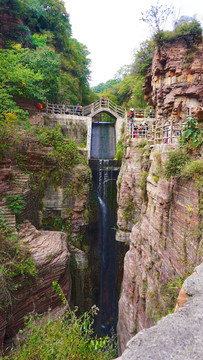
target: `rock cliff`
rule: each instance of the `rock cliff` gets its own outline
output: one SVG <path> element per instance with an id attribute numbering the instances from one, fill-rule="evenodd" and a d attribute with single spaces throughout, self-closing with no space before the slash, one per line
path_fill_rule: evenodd
<path id="1" fill-rule="evenodd" d="M 36 313 L 40 314 L 49 310 L 54 310 L 57 306 L 61 306 L 61 300 L 52 287 L 52 282 L 57 280 L 68 300 L 70 299 L 71 289 L 71 282 L 69 265 L 70 257 L 70 253 L 67 247 L 67 237 L 65 233 L 53 231 L 39 231 L 26 220 L 20 227 L 19 236 L 21 242 L 27 245 L 33 259 L 36 264 L 38 272 L 36 277 L 31 277 L 26 281 L 22 276 L 22 279 L 18 279 L 21 284 L 18 290 L 15 291 L 15 297 L 13 303 L 8 306 L 5 311 L 0 311 L 0 325 L 1 343 L 3 343 L 4 337 L 12 337 L 16 334 L 18 330 L 24 326 L 24 316 L 29 314 Z"/>
<path id="2" fill-rule="evenodd" d="M 169 181 L 163 177 L 161 167 L 166 158 L 167 152 L 178 145 L 157 145 L 153 148 L 149 158 L 149 147 L 142 148 L 140 144 L 132 140 L 120 173 L 118 200 L 119 205 L 118 218 L 118 231 L 125 234 L 125 241 L 130 237 L 130 247 L 125 257 L 124 264 L 124 274 L 119 307 L 118 335 L 122 352 L 124 350 L 126 342 L 137 332 L 152 325 L 170 310 L 172 311 L 175 296 L 180 289 L 182 280 L 191 272 L 195 265 L 202 261 L 203 253 L 203 242 L 201 236 L 200 193 L 197 189 L 193 180 L 182 180 L 174 177 Z M 130 215 L 129 208 L 129 198 L 134 207 Z"/>
<path id="3" fill-rule="evenodd" d="M 146 101 L 156 109 L 156 118 L 160 121 L 170 118 L 180 121 L 185 119 L 187 115 L 197 115 L 200 121 L 203 121 L 203 106 L 202 102 L 203 96 L 203 43 L 201 43 L 193 49 L 188 50 L 187 43 L 183 40 L 177 39 L 172 43 L 166 43 L 160 48 L 155 50 L 152 66 L 152 71 L 147 74 L 143 87 Z"/>
<path id="4" fill-rule="evenodd" d="M 134 360 L 138 359 L 143 360 L 171 360 L 190 360 L 192 359 L 197 360 L 202 358 L 203 326 L 203 263 L 195 268 L 195 273 L 186 279 L 183 285 L 184 291 L 188 294 L 188 298 L 184 306 L 179 309 L 177 313 L 168 315 L 160 320 L 157 325 L 145 330 L 141 331 L 127 343 L 127 348 L 118 360 Z"/>
<path id="5" fill-rule="evenodd" d="M 8 148 L 1 156 L 0 167 L 0 221 L 0 233 L 2 224 L 8 228 L 12 228 L 14 233 L 19 236 L 22 242 L 27 245 L 32 257 L 38 267 L 38 276 L 29 279 L 28 284 L 24 282 L 24 278 L 18 280 L 24 285 L 15 292 L 15 302 L 0 314 L 0 327 L 1 343 L 5 337 L 12 338 L 23 325 L 23 316 L 35 312 L 42 313 L 50 309 L 55 310 L 61 302 L 59 298 L 52 289 L 52 281 L 58 281 L 61 286 L 66 297 L 70 300 L 71 292 L 71 277 L 74 283 L 73 289 L 80 288 L 80 296 L 74 293 L 73 304 L 80 305 L 82 311 L 84 306 L 84 288 L 87 263 L 87 256 L 83 251 L 71 246 L 69 242 L 77 246 L 82 246 L 83 235 L 87 220 L 85 216 L 85 211 L 87 212 L 87 200 L 90 175 L 89 168 L 81 163 L 65 170 L 62 177 L 58 172 L 56 160 L 50 157 L 53 147 L 42 145 L 40 139 L 22 130 L 16 141 L 15 134 L 5 139 L 5 143 Z M 30 119 L 32 124 L 41 125 L 42 116 L 38 114 Z M 74 263 L 74 271 L 69 269 L 69 263 Z M 8 196 L 12 200 L 9 208 L 8 204 Z M 16 225 L 20 226 L 20 231 L 16 231 Z"/>

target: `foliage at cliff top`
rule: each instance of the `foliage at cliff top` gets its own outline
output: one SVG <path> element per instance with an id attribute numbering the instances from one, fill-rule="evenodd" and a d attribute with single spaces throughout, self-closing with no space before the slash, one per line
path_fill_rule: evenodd
<path id="1" fill-rule="evenodd" d="M 200 43 L 202 40 L 202 28 L 200 22 L 198 22 L 195 18 L 187 17 L 182 17 L 175 23 L 174 30 L 172 31 L 163 31 L 161 30 L 154 35 L 154 38 L 156 45 L 161 46 L 166 43 L 174 43 L 172 42 L 177 41 L 181 40 L 185 42 L 188 49 L 192 50 L 195 49 L 195 45 Z"/>
<path id="2" fill-rule="evenodd" d="M 164 31 L 161 29 L 161 25 L 167 18 L 171 11 L 165 11 L 165 6 L 162 10 L 162 6 L 152 6 L 150 10 L 148 10 L 142 20 L 148 23 L 152 29 L 152 36 L 150 40 L 146 40 L 140 44 L 140 47 L 134 51 L 134 60 L 132 64 L 128 66 L 126 65 L 121 68 L 116 74 L 114 79 L 109 80 L 105 83 L 102 83 L 92 89 L 96 92 L 96 93 L 105 97 L 109 97 L 111 100 L 128 108 L 132 107 L 137 108 L 145 108 L 146 106 L 142 87 L 145 75 L 150 69 L 152 64 L 153 54 L 156 46 L 161 46 L 164 44 L 168 44 L 179 40 L 184 41 L 188 49 L 196 51 L 196 46 L 202 39 L 202 31 L 201 24 L 194 18 L 186 17 L 182 17 L 175 23 L 173 31 Z"/>
<path id="3" fill-rule="evenodd" d="M 6 111 L 19 117 L 16 101 L 18 98 L 31 99 L 43 102 L 46 98 L 51 102 L 68 102 L 75 104 L 78 102 L 86 104 L 91 102 L 93 94 L 89 87 L 88 81 L 90 75 L 88 53 L 87 47 L 71 37 L 71 25 L 64 4 L 63 0 L 2 0 L 0 6 L 2 20 L 7 18 L 7 26 L 1 25 L 0 38 L 2 44 L 4 44 L 4 48 L 0 50 L 0 87 L 3 92 L 0 110 L 1 115 L 6 121 Z"/>

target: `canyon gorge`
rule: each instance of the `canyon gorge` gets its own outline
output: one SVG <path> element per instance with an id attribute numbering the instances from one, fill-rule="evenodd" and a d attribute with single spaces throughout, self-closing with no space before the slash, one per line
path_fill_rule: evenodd
<path id="1" fill-rule="evenodd" d="M 112 324 L 116 327 L 118 310 L 117 332 L 119 343 L 121 359 L 163 359 L 164 351 L 183 352 L 176 357 L 168 357 L 168 359 L 199 359 L 202 355 L 200 344 L 203 338 L 202 283 L 203 240 L 202 235 L 202 178 L 199 172 L 176 176 L 165 176 L 165 166 L 169 152 L 179 149 L 178 140 L 172 143 L 154 144 L 141 139 L 131 139 L 125 122 L 121 131 L 124 154 L 121 164 L 115 162 L 112 168 L 107 162 L 108 170 L 115 175 L 110 179 L 117 187 L 117 209 L 112 204 L 112 213 L 117 210 L 117 224 L 113 223 L 108 215 L 111 231 L 106 235 L 116 236 L 119 257 L 116 274 L 110 287 L 116 287 L 116 296 L 120 301 L 104 316 L 106 328 Z M 56 317 L 64 311 L 61 301 L 52 287 L 53 281 L 57 281 L 71 306 L 77 305 L 82 313 L 90 308 L 98 296 L 100 264 L 98 249 L 94 248 L 97 235 L 96 229 L 101 227 L 100 219 L 105 213 L 102 194 L 98 191 L 99 196 L 97 200 L 93 190 L 93 169 L 87 158 L 87 151 L 81 145 L 82 141 L 87 143 L 87 130 L 82 121 L 70 121 L 67 126 L 61 125 L 64 134 L 74 138 L 79 149 L 69 146 L 72 152 L 67 166 L 66 160 L 53 144 L 57 136 L 66 146 L 66 140 L 62 139 L 58 133 L 51 133 L 49 140 L 47 135 L 43 138 L 35 137 L 31 131 L 14 134 L 8 138 L 10 144 L 0 163 L 0 201 L 1 221 L 6 223 L 9 233 L 19 237 L 21 245 L 27 247 L 36 266 L 36 273 L 25 277 L 22 272 L 11 280 L 18 286 L 7 289 L 4 278 L 0 278 L 5 304 L 0 310 L 0 338 L 2 346 L 12 338 L 24 325 L 24 316 L 35 312 L 41 314 L 48 311 Z M 174 43 L 165 45 L 155 51 L 151 72 L 147 74 L 143 88 L 146 100 L 155 110 L 155 117 L 158 125 L 169 118 L 175 123 L 185 121 L 187 115 L 195 115 L 201 127 L 203 123 L 203 43 L 194 49 L 192 58 L 188 58 L 187 44 L 181 40 Z M 54 124 L 58 125 L 59 115 L 38 112 L 30 115 L 30 123 L 40 129 L 44 125 L 54 132 Z M 176 314 L 165 317 L 156 325 L 157 321 L 168 314 L 173 312 L 176 299 L 183 284 L 187 303 Z M 8 199 L 17 196 L 13 201 L 23 200 L 21 212 L 17 215 L 8 207 Z M 202 161 L 202 146 L 189 149 L 190 162 Z M 175 337 L 181 343 L 191 341 L 191 332 L 195 341 L 186 354 L 181 347 L 174 348 Z M 97 187 L 104 187 L 104 183 L 108 184 L 109 177 L 99 177 L 103 169 L 100 168 Z M 115 196 L 116 190 L 111 188 L 108 194 L 109 198 Z M 108 159 L 115 161 L 115 150 Z M 103 213 L 98 211 L 99 203 L 103 205 Z M 160 353 L 160 358 L 153 350 L 156 346 Z M 178 336 L 184 333 L 188 327 L 188 336 Z M 162 351 L 157 343 L 158 338 L 162 344 Z M 92 165 L 99 167 L 98 154 L 96 150 L 97 165 Z M 109 251 L 116 251 L 114 247 L 109 247 Z M 195 324 L 199 321 L 199 326 L 192 325 L 193 319 Z M 103 165 L 106 159 L 101 156 Z M 112 277 L 108 272 L 106 279 Z M 167 337 L 166 349 L 164 341 Z M 196 351 L 195 357 L 190 357 Z M 122 264 L 124 256 L 124 269 Z M 97 135 L 101 138 L 105 135 Z"/>

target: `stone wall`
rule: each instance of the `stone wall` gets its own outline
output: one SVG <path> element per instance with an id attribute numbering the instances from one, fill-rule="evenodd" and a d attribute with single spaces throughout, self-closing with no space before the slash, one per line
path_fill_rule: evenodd
<path id="1" fill-rule="evenodd" d="M 57 124 L 61 124 L 64 134 L 69 137 L 74 139 L 79 147 L 82 146 L 82 151 L 87 153 L 87 159 L 90 159 L 91 146 L 92 126 L 92 116 L 81 116 L 73 115 L 59 114 L 55 114 L 43 113 L 44 122 L 48 127 L 53 128 Z M 122 118 L 117 118 L 115 123 L 115 127 L 116 145 L 119 140 L 122 134 L 122 128 L 124 131 L 126 119 Z"/>

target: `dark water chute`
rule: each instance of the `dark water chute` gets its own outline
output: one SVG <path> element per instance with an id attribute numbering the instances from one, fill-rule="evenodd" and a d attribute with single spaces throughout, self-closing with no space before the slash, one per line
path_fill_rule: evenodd
<path id="1" fill-rule="evenodd" d="M 97 198 L 97 202 L 99 217 L 98 226 L 95 232 L 95 240 L 100 260 L 100 272 L 99 289 L 96 301 L 97 304 L 100 309 L 99 315 L 99 319 L 96 330 L 99 335 L 109 334 L 112 328 L 116 331 L 117 315 L 117 310 L 118 296 L 116 288 L 117 276 L 117 244 L 115 240 L 116 212 L 117 205 L 116 200 L 116 182 L 120 165 L 117 161 L 105 159 L 106 160 L 90 160 L 90 166 L 92 170 L 95 197 Z"/>
<path id="2" fill-rule="evenodd" d="M 114 159 L 115 157 L 115 128 L 114 123 L 98 122 L 93 122 L 92 125 L 92 129 L 91 150 L 91 159 Z"/>

